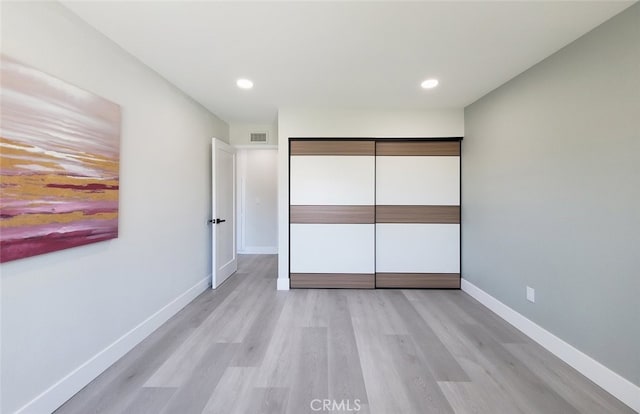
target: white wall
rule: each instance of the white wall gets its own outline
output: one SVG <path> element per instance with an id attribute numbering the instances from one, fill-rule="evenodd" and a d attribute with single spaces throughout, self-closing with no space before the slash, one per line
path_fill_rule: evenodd
<path id="1" fill-rule="evenodd" d="M 228 142 L 228 126 L 69 12 L 59 4 L 51 2 L 2 2 L 2 52 L 10 56 L 119 104 L 122 108 L 120 216 L 120 234 L 118 239 L 6 263 L 2 265 L 2 313 L 1 342 L 2 412 L 11 413 L 34 401 L 24 412 L 48 412 L 54 409 L 205 288 L 210 270 L 210 229 L 206 223 L 210 216 L 210 138 L 215 136 Z"/>
<path id="2" fill-rule="evenodd" d="M 288 138 L 293 137 L 380 137 L 398 138 L 419 137 L 459 137 L 464 135 L 464 116 L 463 109 L 435 110 L 356 110 L 280 108 L 278 116 L 278 137 L 279 141 L 278 162 L 278 202 L 279 270 L 278 289 L 289 289 L 289 219 L 288 215 L 289 179 L 289 153 Z"/>
<path id="3" fill-rule="evenodd" d="M 237 204 L 238 210 L 238 254 L 276 254 L 278 249 L 277 218 L 277 149 L 240 149 L 237 153 L 238 182 L 237 187 L 238 200 Z"/>
<path id="4" fill-rule="evenodd" d="M 463 233 L 463 277 L 479 288 L 626 379 L 613 380 L 607 390 L 640 408 L 640 300 L 640 276 L 640 74 L 640 4 L 636 4 L 465 109 L 466 136 L 462 146 Z M 526 302 L 525 286 L 536 288 L 536 304 Z"/>
<path id="5" fill-rule="evenodd" d="M 269 124 L 258 124 L 236 123 L 231 123 L 229 127 L 230 143 L 235 146 L 251 145 L 258 147 L 262 144 L 250 143 L 250 133 L 257 132 L 267 132 L 267 145 L 277 145 L 278 143 L 277 123 Z"/>

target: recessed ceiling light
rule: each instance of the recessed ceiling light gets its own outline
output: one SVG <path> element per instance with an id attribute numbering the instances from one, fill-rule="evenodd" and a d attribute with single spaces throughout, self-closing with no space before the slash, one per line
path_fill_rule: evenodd
<path id="1" fill-rule="evenodd" d="M 438 84 L 439 83 L 437 79 L 427 79 L 421 83 L 421 87 L 425 89 L 430 89 L 436 87 Z"/>
<path id="2" fill-rule="evenodd" d="M 253 87 L 253 83 L 251 80 L 242 78 L 240 79 L 238 79 L 236 83 L 239 88 L 244 89 L 250 89 Z"/>

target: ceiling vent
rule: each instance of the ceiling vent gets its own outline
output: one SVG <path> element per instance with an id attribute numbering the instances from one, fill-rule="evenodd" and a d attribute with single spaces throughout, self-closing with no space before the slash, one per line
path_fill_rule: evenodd
<path id="1" fill-rule="evenodd" d="M 253 143 L 267 143 L 267 132 L 254 132 L 250 133 L 250 142 Z"/>

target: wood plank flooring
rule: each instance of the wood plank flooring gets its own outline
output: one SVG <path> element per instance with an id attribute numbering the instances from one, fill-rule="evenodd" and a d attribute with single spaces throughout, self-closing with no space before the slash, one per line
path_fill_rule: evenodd
<path id="1" fill-rule="evenodd" d="M 231 414 L 340 412 L 377 414 L 470 413 L 504 414 L 517 413 L 633 413 L 631 410 L 462 292 L 454 290 L 306 290 L 276 291 L 277 256 L 240 256 L 239 271 L 219 288 L 204 293 L 57 410 L 57 414 L 78 413 L 186 414 L 213 413 Z"/>

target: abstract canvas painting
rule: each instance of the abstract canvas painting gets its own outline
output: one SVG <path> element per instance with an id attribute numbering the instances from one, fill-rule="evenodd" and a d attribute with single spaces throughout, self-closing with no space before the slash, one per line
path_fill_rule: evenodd
<path id="1" fill-rule="evenodd" d="M 118 105 L 8 57 L 1 55 L 0 105 L 0 263 L 8 261 L 118 237 L 119 164 L 121 113 Z"/>

